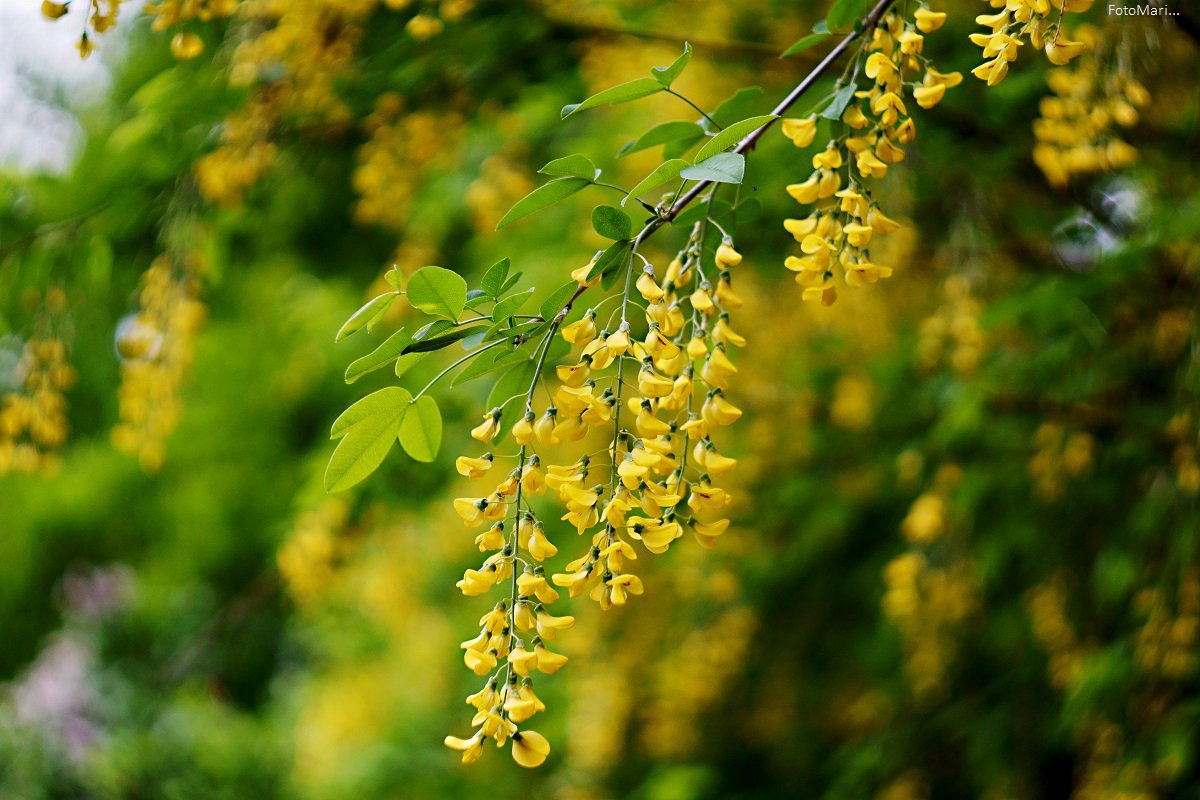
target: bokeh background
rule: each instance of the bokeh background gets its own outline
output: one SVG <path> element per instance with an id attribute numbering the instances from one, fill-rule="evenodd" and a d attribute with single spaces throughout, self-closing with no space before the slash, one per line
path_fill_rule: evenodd
<path id="1" fill-rule="evenodd" d="M 539 686 L 554 751 L 542 770 L 523 771 L 501 752 L 465 768 L 440 739 L 465 733 L 464 696 L 477 688 L 457 649 L 489 602 L 460 596 L 453 583 L 478 555 L 449 503 L 467 489 L 452 467 L 485 403 L 486 380 L 442 392 L 446 437 L 438 462 L 423 466 L 394 454 L 366 484 L 333 497 L 321 489 L 330 421 L 357 397 L 394 381 L 384 370 L 347 386 L 343 369 L 405 319 L 398 303 L 381 331 L 333 344 L 342 320 L 383 286 L 383 271 L 441 264 L 473 280 L 505 254 L 545 294 L 599 245 L 586 220 L 600 197 L 586 193 L 496 234 L 494 225 L 552 157 L 582 151 L 629 186 L 657 164 L 653 150 L 615 160 L 616 151 L 654 123 L 695 115 L 670 96 L 559 121 L 560 106 L 671 60 L 687 38 L 696 54 L 677 88 L 709 110 L 744 86 L 745 115 L 766 112 L 815 60 L 776 57 L 826 13 L 824 2 L 250 0 L 192 5 L 213 12 L 162 32 L 131 2 L 82 65 L 72 46 L 83 27 L 82 0 L 62 20 L 41 20 L 32 0 L 0 9 L 0 147 L 0 559 L 0 798 L 619 798 L 1059 798 L 1135 800 L 1200 798 L 1200 552 L 1200 366 L 1195 317 L 1200 274 L 1200 54 L 1193 21 L 1088 16 L 1109 53 L 1093 69 L 1138 77 L 1151 101 L 1115 132 L 1138 151 L 1131 165 L 1051 182 L 1034 160 L 1035 124 L 1049 92 L 1045 60 L 1027 53 L 993 90 L 969 76 L 934 110 L 918 113 L 919 139 L 878 190 L 888 213 L 906 223 L 876 259 L 897 267 L 889 282 L 844 293 L 832 308 L 804 304 L 782 261 L 795 245 L 780 223 L 797 212 L 783 187 L 808 176 L 807 157 L 774 131 L 749 158 L 746 184 L 762 213 L 736 222 L 744 307 L 734 324 L 749 339 L 731 395 L 748 413 L 728 445 L 737 458 L 735 524 L 712 553 L 685 539 L 664 556 L 640 560 L 648 593 L 621 611 L 574 603 L 578 625 L 560 640 L 572 664 Z M 957 0 L 926 47 L 943 71 L 975 67 L 974 18 L 987 4 Z M 180 30 L 199 36 L 205 52 L 179 61 L 169 43 Z M 430 360 L 402 379 L 419 387 L 445 363 Z M 661 264 L 678 244 L 667 232 L 646 253 Z"/>

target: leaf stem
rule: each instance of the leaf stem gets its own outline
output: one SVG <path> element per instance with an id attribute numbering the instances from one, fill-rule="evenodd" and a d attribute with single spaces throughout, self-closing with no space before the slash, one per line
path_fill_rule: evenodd
<path id="1" fill-rule="evenodd" d="M 682 100 L 699 113 L 706 120 L 719 131 L 724 129 L 721 125 L 689 99 L 669 88 L 664 91 Z"/>
<path id="2" fill-rule="evenodd" d="M 454 362 L 440 372 L 412 398 L 413 402 L 422 396 L 438 382 L 442 378 L 455 368 L 484 352 L 508 341 L 508 339 L 502 338 L 469 353 Z"/>

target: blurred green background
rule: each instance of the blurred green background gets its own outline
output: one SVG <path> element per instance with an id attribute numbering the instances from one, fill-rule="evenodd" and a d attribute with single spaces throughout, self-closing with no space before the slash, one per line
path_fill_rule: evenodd
<path id="1" fill-rule="evenodd" d="M 571 666 L 538 686 L 550 709 L 539 725 L 556 746 L 545 768 L 523 771 L 501 752 L 465 768 L 440 739 L 465 733 L 464 696 L 477 688 L 457 649 L 487 605 L 453 588 L 475 549 L 449 506 L 466 489 L 452 468 L 485 404 L 486 380 L 441 391 L 447 435 L 437 464 L 421 465 L 394 454 L 366 484 L 335 497 L 321 489 L 329 424 L 353 399 L 396 380 L 385 369 L 347 387 L 342 371 L 405 320 L 396 309 L 380 331 L 333 344 L 342 320 L 382 287 L 383 272 L 440 263 L 473 281 L 505 254 L 544 297 L 599 246 L 586 221 L 597 194 L 585 193 L 496 234 L 498 217 L 540 181 L 535 169 L 556 156 L 581 151 L 629 186 L 657 164 L 652 150 L 616 160 L 616 151 L 654 123 L 696 115 L 670 96 L 559 120 L 560 106 L 671 60 L 687 38 L 696 52 L 678 88 L 708 110 L 746 85 L 746 115 L 767 112 L 816 59 L 776 57 L 827 11 L 822 2 L 339 2 L 245 2 L 233 17 L 182 23 L 207 45 L 201 57 L 178 62 L 150 20 L 126 3 L 116 32 L 97 38 L 113 80 L 103 95 L 75 105 L 84 131 L 79 155 L 61 175 L 12 167 L 0 176 L 0 392 L 21 396 L 29 342 L 63 344 L 38 350 L 55 416 L 36 460 L 0 446 L 0 798 L 416 798 L 421 797 L 684 798 L 1199 798 L 1200 420 L 1196 303 L 1200 274 L 1200 144 L 1197 41 L 1165 22 L 1091 16 L 1153 98 L 1125 137 L 1140 153 L 1133 167 L 1051 188 L 1030 157 L 1047 64 L 1031 53 L 993 90 L 969 76 L 919 122 L 910 157 L 879 185 L 885 210 L 906 224 L 877 259 L 897 268 L 889 282 L 844 293 L 831 309 L 805 304 L 781 262 L 796 247 L 781 220 L 797 213 L 783 186 L 808 177 L 808 158 L 774 130 L 749 158 L 746 183 L 763 212 L 737 225 L 745 306 L 733 321 L 748 340 L 732 395 L 747 412 L 729 447 L 740 460 L 733 527 L 713 553 L 686 539 L 643 568 L 647 595 L 608 614 L 575 602 L 578 625 L 561 640 Z M 925 48 L 943 70 L 970 71 L 979 55 L 967 39 L 984 4 L 960 0 Z M 430 359 L 401 380 L 418 388 L 449 361 Z M 664 263 L 680 235 L 666 232 L 647 254 Z M 797 113 L 829 90 L 826 78 Z"/>

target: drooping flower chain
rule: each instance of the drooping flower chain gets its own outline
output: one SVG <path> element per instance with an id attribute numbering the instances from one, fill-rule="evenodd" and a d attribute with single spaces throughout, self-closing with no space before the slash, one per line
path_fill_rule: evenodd
<path id="1" fill-rule="evenodd" d="M 736 369 L 726 351 L 746 342 L 730 325 L 728 312 L 743 304 L 732 288 L 730 269 L 743 260 L 727 236 L 715 252 L 716 274 L 706 274 L 700 260 L 706 222 L 696 224 L 687 246 L 672 260 L 660 278 L 648 261 L 635 279 L 631 266 L 619 309 L 601 329 L 596 306 L 578 321 L 561 326 L 565 313 L 556 318 L 540 347 L 538 368 L 525 399 L 525 413 L 507 433 L 500 430 L 501 409 L 490 410 L 471 436 L 487 445 L 509 437 L 519 448 L 516 467 L 487 497 L 455 499 L 455 509 L 469 527 L 489 526 L 475 538 L 481 552 L 490 553 L 479 568 L 468 569 L 457 585 L 466 596 L 477 596 L 507 583 L 511 594 L 480 619 L 480 635 L 463 643 L 465 665 L 488 682 L 466 701 L 476 708 L 474 735 L 466 740 L 448 735 L 446 745 L 461 752 L 465 764 L 477 760 L 488 737 L 501 746 L 511 737 L 515 761 L 529 768 L 543 763 L 551 747 L 543 735 L 517 727 L 545 707 L 533 690 L 532 672 L 555 673 L 568 659 L 545 646 L 562 630 L 573 627 L 574 617 L 552 615 L 547 608 L 560 598 L 556 586 L 575 598 L 585 594 L 606 610 L 644 592 L 642 580 L 628 568 L 638 555 L 630 540 L 639 540 L 648 552 L 661 554 L 689 528 L 702 545 L 711 547 L 730 523 L 723 515 L 731 497 L 714 482 L 733 468 L 737 461 L 718 452 L 711 434 L 737 420 L 743 413 L 724 396 Z M 581 534 L 591 533 L 587 552 L 548 577 L 543 562 L 558 553 L 529 499 L 553 491 L 567 521 Z M 613 433 L 602 466 L 585 454 L 567 465 L 544 465 L 537 450 L 580 441 L 591 431 L 611 429 Z M 546 352 L 553 336 L 560 335 L 579 353 L 577 362 L 558 365 L 552 399 L 538 414 L 532 400 Z M 495 455 L 459 457 L 456 469 L 467 478 L 482 479 L 492 470 Z M 643 300 L 647 332 L 641 340 L 634 337 L 627 313 L 640 305 L 631 295 L 634 287 Z M 571 273 L 583 292 L 599 278 L 588 281 L 591 263 Z"/>
<path id="2" fill-rule="evenodd" d="M 806 219 L 786 219 L 784 226 L 800 244 L 803 256 L 790 256 L 784 263 L 804 288 L 803 299 L 830 305 L 837 300 L 834 263 L 838 263 L 845 284 L 854 288 L 892 275 L 892 268 L 871 262 L 869 248 L 874 235 L 886 235 L 900 226 L 885 214 L 872 196 L 869 180 L 885 177 L 890 167 L 906 158 L 901 146 L 913 142 L 917 129 L 904 100 L 906 88 L 919 106 L 929 109 L 941 101 L 947 88 L 961 83 L 961 73 L 940 73 L 923 54 L 923 33 L 941 28 L 946 15 L 923 6 L 916 10 L 911 21 L 895 10 L 885 15 L 858 53 L 857 59 L 872 87 L 854 92 L 835 125 L 836 136 L 812 160 L 814 172 L 803 182 L 787 186 L 788 193 L 799 203 L 814 207 Z M 818 118 L 784 119 L 781 130 L 798 148 L 807 148 L 816 137 Z M 905 77 L 923 73 L 920 84 Z"/>

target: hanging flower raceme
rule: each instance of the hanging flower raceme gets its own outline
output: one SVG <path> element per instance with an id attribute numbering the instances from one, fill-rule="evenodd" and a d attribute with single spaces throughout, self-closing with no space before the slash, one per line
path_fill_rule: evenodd
<path id="1" fill-rule="evenodd" d="M 543 357 L 555 335 L 572 345 L 571 355 L 553 369 L 557 381 L 544 408 L 534 408 L 534 390 L 542 379 L 535 371 L 523 412 L 506 432 L 501 425 L 502 409 L 487 411 L 471 435 L 489 450 L 457 458 L 458 473 L 490 489 L 453 502 L 459 517 L 476 532 L 475 542 L 484 556 L 480 564 L 467 570 L 457 585 L 466 596 L 480 596 L 500 587 L 507 593 L 480 620 L 479 634 L 462 644 L 465 666 L 487 681 L 466 701 L 476 709 L 471 738 L 446 737 L 445 743 L 469 763 L 479 757 L 486 738 L 502 745 L 511 740 L 513 758 L 524 767 L 541 765 L 551 750 L 546 738 L 521 726 L 545 708 L 533 690 L 536 673 L 553 674 L 568 661 L 548 644 L 574 625 L 574 618 L 551 610 L 563 593 L 596 601 L 602 609 L 624 606 L 647 589 L 635 571 L 639 541 L 647 553 L 662 554 L 689 529 L 700 543 L 710 548 L 728 527 L 729 494 L 716 483 L 733 469 L 737 461 L 717 450 L 715 431 L 736 421 L 742 412 L 725 396 L 737 371 L 728 351 L 746 343 L 730 322 L 729 310 L 741 304 L 732 287 L 732 272 L 743 260 L 728 236 L 718 236 L 707 220 L 696 224 L 686 247 L 659 273 L 649 262 L 628 272 L 620 304 L 602 324 L 598 306 L 567 325 L 563 311 L 538 348 Z M 546 526 L 554 516 L 588 540 L 585 551 L 556 572 L 545 565 L 560 552 Z M 598 436 L 605 440 L 603 455 L 582 453 L 568 463 L 544 464 L 544 457 Z M 572 272 L 581 292 L 594 284 L 590 265 Z M 508 460 L 499 452 L 515 445 L 515 469 L 501 473 L 496 466 Z M 641 320 L 629 313 L 645 303 Z M 706 235 L 716 246 L 704 254 Z"/>
<path id="2" fill-rule="evenodd" d="M 836 278 L 839 273 L 846 286 L 857 287 L 891 276 L 892 268 L 874 263 L 869 253 L 872 240 L 896 230 L 900 225 L 886 215 L 872 195 L 870 181 L 885 177 L 891 167 L 906 158 L 903 146 L 913 142 L 917 129 L 908 109 L 912 103 L 928 110 L 941 101 L 947 89 L 961 83 L 961 73 L 940 73 L 923 54 L 924 34 L 942 26 L 946 14 L 920 7 L 909 20 L 897 11 L 889 12 L 871 32 L 858 55 L 869 87 L 842 83 L 821 116 L 833 118 L 834 138 L 811 158 L 814 171 L 805 181 L 788 186 L 788 192 L 797 202 L 812 208 L 807 218 L 785 220 L 784 225 L 800 245 L 801 255 L 788 257 L 784 266 L 796 273 L 796 282 L 804 287 L 803 298 L 831 305 L 837 298 Z M 785 120 L 781 130 L 798 148 L 807 149 L 817 137 L 818 117 Z"/>
<path id="3" fill-rule="evenodd" d="M 1119 129 L 1132 127 L 1139 120 L 1139 110 L 1149 103 L 1149 93 L 1128 71 L 1126 59 L 1111 58 L 1114 48 L 1105 33 L 1088 24 L 1079 28 L 1077 36 L 1089 48 L 1085 54 L 1069 65 L 1050 70 L 1047 75 L 1047 82 L 1053 94 L 1042 99 L 1039 105 L 1040 117 L 1032 124 L 1037 143 L 1033 151 L 1033 159 L 1053 186 L 1065 186 L 1075 175 L 1113 170 L 1126 166 L 1136 159 L 1137 151 L 1118 134 Z"/>
<path id="4" fill-rule="evenodd" d="M 1082 54 L 1087 48 L 1086 42 L 1073 40 L 1065 27 L 1064 14 L 1088 11 L 1094 0 L 987 0 L 991 7 L 999 10 L 994 13 L 976 16 L 976 23 L 988 29 L 989 33 L 975 33 L 970 36 L 971 41 L 982 48 L 983 63 L 972 70 L 972 74 L 992 86 L 1002 81 L 1008 72 L 1009 64 L 1016 60 L 1027 39 L 1037 49 L 1044 50 L 1051 63 L 1061 66 Z"/>
<path id="5" fill-rule="evenodd" d="M 174 431 L 181 415 L 180 390 L 190 371 L 194 355 L 195 339 L 207 314 L 201 299 L 196 257 L 188 255 L 177 260 L 167 256 L 157 258 L 143 275 L 139 295 L 139 309 L 119 322 L 115 338 L 116 348 L 121 360 L 121 383 L 118 393 L 121 422 L 112 430 L 112 441 L 117 448 L 137 456 L 145 470 L 155 471 L 164 463 L 166 438 Z"/>
<path id="6" fill-rule="evenodd" d="M 68 430 L 66 391 L 74 383 L 76 372 L 67 359 L 67 341 L 70 327 L 66 314 L 66 297 L 60 288 L 51 288 L 46 293 L 31 336 L 22 346 L 11 375 L 0 374 L 0 380 L 8 387 L 0 396 L 0 476 L 10 472 L 31 473 L 53 471 L 57 466 L 57 452 L 66 441 Z"/>

